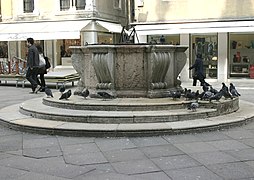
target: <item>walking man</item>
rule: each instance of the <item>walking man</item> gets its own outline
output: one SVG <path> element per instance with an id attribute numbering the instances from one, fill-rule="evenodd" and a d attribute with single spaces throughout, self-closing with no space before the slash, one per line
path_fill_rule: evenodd
<path id="1" fill-rule="evenodd" d="M 190 70 L 194 68 L 193 82 L 193 86 L 196 86 L 197 82 L 197 80 L 199 80 L 201 84 L 201 86 L 206 85 L 206 86 L 210 86 L 211 85 L 206 82 L 205 81 L 205 76 L 203 70 L 203 63 L 202 56 L 201 54 L 197 54 L 197 59 L 196 57 L 195 63 L 188 69 Z"/>
<path id="2" fill-rule="evenodd" d="M 26 78 L 31 84 L 32 92 L 30 93 L 37 93 L 40 88 L 37 82 L 37 78 L 39 67 L 39 53 L 35 45 L 34 44 L 34 39 L 32 38 L 27 38 L 28 53 L 27 58 L 27 69 Z"/>

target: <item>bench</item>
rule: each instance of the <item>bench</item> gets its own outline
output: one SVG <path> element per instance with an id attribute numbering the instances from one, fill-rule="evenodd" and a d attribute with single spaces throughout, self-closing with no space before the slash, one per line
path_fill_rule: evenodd
<path id="1" fill-rule="evenodd" d="M 54 73 L 56 72 L 51 72 L 47 74 L 45 74 L 45 81 L 49 83 L 56 83 L 56 88 L 57 90 L 60 84 L 63 85 L 70 82 L 72 83 L 72 86 L 74 86 L 74 82 L 80 80 L 80 76 L 76 73 L 67 74 L 60 72 Z M 24 89 L 25 85 L 26 80 L 27 81 L 24 75 L 14 74 L 0 74 L 0 80 L 2 84 L 2 81 L 5 81 L 6 84 L 9 81 L 14 81 L 16 82 L 16 86 L 17 88 L 20 83 Z"/>

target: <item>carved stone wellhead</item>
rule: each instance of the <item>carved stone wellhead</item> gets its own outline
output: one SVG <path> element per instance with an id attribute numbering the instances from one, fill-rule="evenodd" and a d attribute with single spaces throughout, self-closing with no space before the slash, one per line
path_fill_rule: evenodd
<path id="1" fill-rule="evenodd" d="M 154 89 L 163 89 L 167 88 L 167 84 L 165 81 L 165 77 L 167 72 L 169 68 L 170 62 L 172 60 L 171 56 L 169 52 L 156 52 L 152 53 L 151 63 L 152 67 L 152 75 L 151 80 L 152 78 L 151 88 Z"/>
<path id="2" fill-rule="evenodd" d="M 117 97 L 167 97 L 170 90 L 181 89 L 181 82 L 177 78 L 185 65 L 187 58 L 185 53 L 187 46 L 160 45 L 136 44 L 106 45 L 101 45 L 95 44 L 97 45 L 91 45 L 79 47 L 71 47 L 73 52 L 72 59 L 73 66 L 80 75 L 83 82 L 78 84 L 78 87 L 76 91 L 81 91 L 86 87 L 90 89 L 95 95 L 97 91 L 107 91 Z M 79 62 L 82 58 L 83 63 Z"/>
<path id="3" fill-rule="evenodd" d="M 97 78 L 99 83 L 97 83 L 96 88 L 99 89 L 112 89 L 112 76 L 110 71 L 108 62 L 110 62 L 109 54 L 107 53 L 94 53 L 93 58 L 93 64 Z"/>

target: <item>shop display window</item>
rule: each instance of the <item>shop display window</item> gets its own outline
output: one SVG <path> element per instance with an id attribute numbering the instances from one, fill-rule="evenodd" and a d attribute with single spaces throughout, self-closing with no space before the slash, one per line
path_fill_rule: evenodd
<path id="1" fill-rule="evenodd" d="M 229 36 L 229 44 L 230 48 L 229 53 L 229 69 L 230 69 L 229 73 L 230 77 L 243 77 L 241 76 L 249 77 L 250 75 L 250 68 L 254 63 L 254 34 L 248 33 L 230 33 Z"/>
<path id="2" fill-rule="evenodd" d="M 191 54 L 190 67 L 195 62 L 197 53 L 198 54 L 201 54 L 203 59 L 204 71 L 206 78 L 217 78 L 218 52 L 218 38 L 217 34 L 201 34 L 195 35 L 191 35 L 191 42 L 192 46 L 190 46 L 192 49 Z"/>
<path id="3" fill-rule="evenodd" d="M 0 58 L 8 58 L 8 42 L 6 41 L 0 41 Z"/>
<path id="4" fill-rule="evenodd" d="M 148 43 L 155 44 L 163 44 L 178 45 L 180 44 L 180 35 L 149 35 L 147 39 L 148 39 Z"/>
<path id="5" fill-rule="evenodd" d="M 60 51 L 61 57 L 71 57 L 72 53 L 71 49 L 68 48 L 71 46 L 81 46 L 81 42 L 80 39 L 68 39 L 70 40 L 64 39 L 66 40 L 62 40 L 62 45 L 60 47 Z"/>

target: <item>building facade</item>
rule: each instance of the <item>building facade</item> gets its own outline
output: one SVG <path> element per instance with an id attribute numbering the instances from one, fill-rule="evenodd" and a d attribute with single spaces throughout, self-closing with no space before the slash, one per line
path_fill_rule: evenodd
<path id="1" fill-rule="evenodd" d="M 123 26 L 128 25 L 128 6 L 126 0 L 42 0 L 0 0 L 0 12 L 1 16 L 0 29 L 0 62 L 7 61 L 11 59 L 15 56 L 26 60 L 26 54 L 27 50 L 26 45 L 26 39 L 29 37 L 35 38 L 37 44 L 40 44 L 44 49 L 45 54 L 51 59 L 53 67 L 60 66 L 67 66 L 71 65 L 70 57 L 72 53 L 69 48 L 70 46 L 83 45 L 86 43 L 114 43 L 118 41 Z"/>
<path id="2" fill-rule="evenodd" d="M 212 1 L 208 0 L 134 0 L 134 7 L 131 7 L 131 13 L 133 16 L 131 24 L 135 27 L 138 37 L 139 42 L 143 42 L 164 43 L 186 45 L 190 47 L 187 52 L 188 60 L 186 66 L 181 74 L 181 81 L 187 81 L 192 77 L 192 73 L 187 69 L 195 61 L 196 53 L 201 53 L 204 59 L 204 67 L 207 79 L 210 81 L 226 81 L 232 78 L 253 78 L 254 60 L 254 0 L 246 0 L 242 1 L 236 0 L 216 0 Z M 164 41 L 161 40 L 163 36 Z"/>

